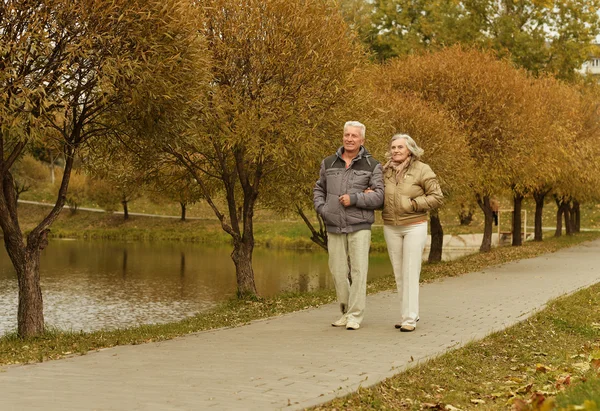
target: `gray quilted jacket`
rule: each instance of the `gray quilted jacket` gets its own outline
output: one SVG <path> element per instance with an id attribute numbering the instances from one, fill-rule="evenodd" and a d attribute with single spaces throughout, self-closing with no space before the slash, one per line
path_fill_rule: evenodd
<path id="1" fill-rule="evenodd" d="M 382 207 L 384 198 L 384 188 L 382 167 L 380 163 L 372 157 L 362 145 L 359 154 L 353 160 L 350 166 L 346 169 L 345 162 L 342 158 L 343 147 L 339 148 L 335 154 L 324 159 L 321 164 L 320 171 L 320 176 L 313 190 L 313 198 L 316 211 L 322 216 L 328 232 L 337 234 L 354 232 L 365 229 L 370 229 L 374 219 L 374 210 Z M 349 193 L 351 202 L 350 207 L 344 207 L 339 201 L 339 196 Z M 370 188 L 374 192 L 364 193 L 366 188 Z"/>

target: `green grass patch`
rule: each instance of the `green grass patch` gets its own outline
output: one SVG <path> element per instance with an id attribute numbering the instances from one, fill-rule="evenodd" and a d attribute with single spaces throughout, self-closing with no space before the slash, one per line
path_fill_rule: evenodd
<path id="1" fill-rule="evenodd" d="M 215 308 L 178 322 L 165 324 L 147 325 L 125 329 L 74 333 L 51 330 L 41 337 L 22 340 L 13 333 L 0 338 L 0 365 L 46 361 L 76 354 L 84 354 L 90 351 L 118 345 L 137 344 L 164 340 L 199 331 L 242 325 L 254 320 L 276 316 L 296 311 L 320 306 L 334 301 L 335 297 L 333 289 L 302 293 L 289 293 L 270 298 L 248 301 L 232 300 L 224 302 Z M 425 264 L 423 268 L 423 281 L 431 281 L 448 276 L 458 275 L 521 258 L 532 257 L 581 243 L 585 241 L 600 237 L 600 233 L 583 233 L 570 237 L 553 238 L 541 243 L 528 243 L 522 247 L 515 248 L 511 247 L 496 248 L 489 253 L 473 255 L 449 262 L 437 264 Z M 368 283 L 368 292 L 372 293 L 396 288 L 392 278 L 381 278 Z"/>
<path id="2" fill-rule="evenodd" d="M 558 409 L 572 409 L 570 410 L 581 409 L 589 411 L 600 409 L 600 379 L 597 374 L 593 374 L 579 384 L 574 385 L 571 389 L 566 390 L 557 395 L 555 404 Z"/>

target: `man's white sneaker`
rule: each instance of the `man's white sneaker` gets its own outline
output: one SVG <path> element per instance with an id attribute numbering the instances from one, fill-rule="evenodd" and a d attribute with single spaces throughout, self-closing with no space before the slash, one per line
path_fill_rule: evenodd
<path id="1" fill-rule="evenodd" d="M 343 327 L 347 325 L 347 317 L 344 315 L 339 319 L 331 324 L 332 326 L 337 327 Z"/>
<path id="2" fill-rule="evenodd" d="M 348 330 L 358 330 L 360 327 L 359 323 L 358 323 L 351 321 L 347 323 L 346 328 Z"/>

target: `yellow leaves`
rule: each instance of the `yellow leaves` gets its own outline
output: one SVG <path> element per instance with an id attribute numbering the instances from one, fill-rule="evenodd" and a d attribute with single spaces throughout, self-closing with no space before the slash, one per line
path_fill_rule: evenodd
<path id="1" fill-rule="evenodd" d="M 552 369 L 547 366 L 543 364 L 540 363 L 536 364 L 536 373 L 545 373 L 551 370 Z"/>
<path id="2" fill-rule="evenodd" d="M 549 9 L 553 7 L 553 0 L 532 0 L 532 2 L 535 6 Z"/>
<path id="3" fill-rule="evenodd" d="M 529 383 L 529 384 L 519 387 L 516 391 L 517 394 L 525 394 L 530 393 L 533 386 L 533 383 Z"/>
<path id="4" fill-rule="evenodd" d="M 514 397 L 509 400 L 506 404 L 511 406 L 511 411 L 549 411 L 555 409 L 555 402 L 554 398 L 548 398 L 541 393 L 535 392 L 531 396 L 528 400 L 523 399 Z"/>

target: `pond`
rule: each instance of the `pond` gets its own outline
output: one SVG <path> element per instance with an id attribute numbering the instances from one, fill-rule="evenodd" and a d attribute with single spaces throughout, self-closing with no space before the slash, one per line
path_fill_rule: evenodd
<path id="1" fill-rule="evenodd" d="M 42 252 L 41 277 L 46 324 L 60 329 L 76 331 L 121 328 L 148 323 L 172 322 L 193 315 L 235 295 L 236 287 L 234 264 L 230 260 L 230 247 L 210 247 L 199 244 L 173 243 L 115 242 L 55 240 Z M 323 251 L 310 252 L 264 249 L 255 249 L 253 261 L 258 292 L 263 296 L 271 296 L 287 291 L 306 291 L 334 288 L 327 266 L 327 254 Z M 3 246 L 0 255 L 0 335 L 16 329 L 16 317 L 18 296 L 16 275 Z M 391 266 L 386 253 L 371 253 L 369 279 L 391 275 Z M 449 259 L 475 251 L 466 249 L 446 250 L 443 259 Z"/>

